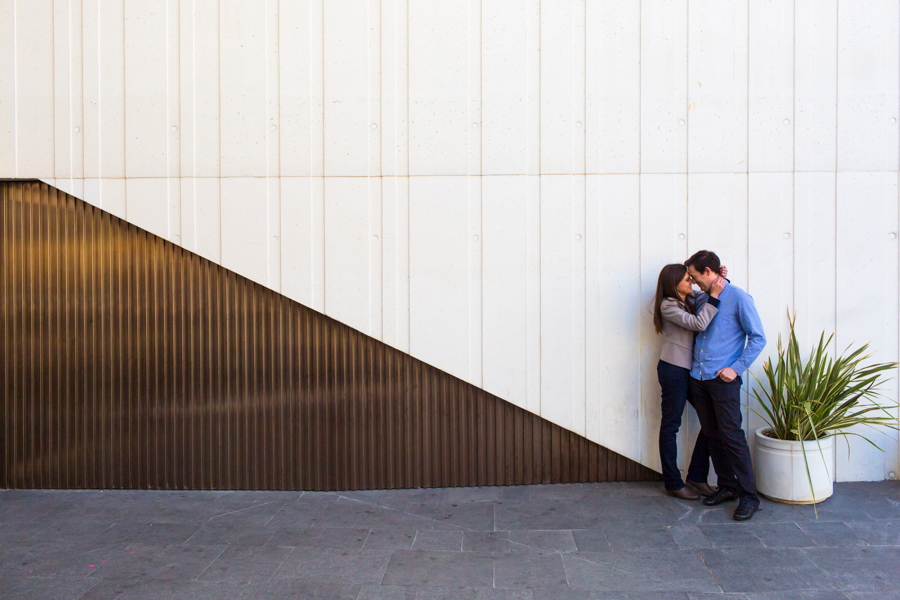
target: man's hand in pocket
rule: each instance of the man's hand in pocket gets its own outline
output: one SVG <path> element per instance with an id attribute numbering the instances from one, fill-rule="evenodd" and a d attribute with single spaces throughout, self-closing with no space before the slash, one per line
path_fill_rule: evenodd
<path id="1" fill-rule="evenodd" d="M 737 374 L 732 368 L 728 367 L 727 368 L 721 369 L 717 372 L 717 377 L 724 381 L 729 383 L 733 381 L 737 378 Z"/>

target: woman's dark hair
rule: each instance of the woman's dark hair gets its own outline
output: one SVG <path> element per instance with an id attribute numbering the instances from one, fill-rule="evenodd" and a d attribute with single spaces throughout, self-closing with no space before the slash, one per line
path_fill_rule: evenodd
<path id="1" fill-rule="evenodd" d="M 708 267 L 714 274 L 720 274 L 721 263 L 719 257 L 712 251 L 702 250 L 697 252 L 693 255 L 684 263 L 686 267 L 694 267 L 696 271 L 702 274 Z"/>
<path id="2" fill-rule="evenodd" d="M 687 272 L 687 267 L 682 264 L 669 264 L 662 269 L 659 275 L 655 299 L 653 321 L 657 334 L 662 333 L 663 329 L 663 319 L 661 311 L 661 305 L 664 300 L 668 298 L 680 300 L 677 290 L 677 286 L 684 278 Z M 692 314 L 696 313 L 692 296 L 687 296 L 684 302 L 686 310 Z"/>

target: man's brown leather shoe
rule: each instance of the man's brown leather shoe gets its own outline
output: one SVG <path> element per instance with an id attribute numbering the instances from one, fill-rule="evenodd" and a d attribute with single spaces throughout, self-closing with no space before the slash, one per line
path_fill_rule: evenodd
<path id="1" fill-rule="evenodd" d="M 687 488 L 682 488 L 677 490 L 667 490 L 667 493 L 672 496 L 681 499 L 695 501 L 700 497 L 687 490 Z"/>
<path id="2" fill-rule="evenodd" d="M 704 482 L 704 483 L 687 480 L 686 483 L 689 487 L 690 486 L 696 490 L 701 494 L 705 496 L 711 496 L 715 494 L 717 490 L 711 487 L 711 486 Z"/>

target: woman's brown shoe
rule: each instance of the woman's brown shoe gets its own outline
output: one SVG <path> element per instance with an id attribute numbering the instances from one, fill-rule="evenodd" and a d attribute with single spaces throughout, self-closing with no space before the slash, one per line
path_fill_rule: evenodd
<path id="1" fill-rule="evenodd" d="M 713 488 L 706 483 L 695 482 L 688 480 L 686 484 L 697 490 L 701 494 L 705 496 L 711 496 L 715 494 L 717 490 Z"/>
<path id="2" fill-rule="evenodd" d="M 667 493 L 672 496 L 680 499 L 689 500 L 693 501 L 698 500 L 699 496 L 687 490 L 687 488 L 682 488 L 677 490 L 667 490 Z"/>

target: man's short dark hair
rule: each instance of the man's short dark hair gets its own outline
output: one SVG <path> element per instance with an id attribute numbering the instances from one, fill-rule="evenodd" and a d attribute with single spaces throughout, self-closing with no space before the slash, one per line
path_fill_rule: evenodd
<path id="1" fill-rule="evenodd" d="M 706 250 L 702 250 L 697 252 L 693 255 L 684 263 L 686 267 L 692 267 L 698 272 L 703 274 L 708 267 L 713 273 L 720 274 L 721 263 L 719 258 L 714 252 Z"/>

